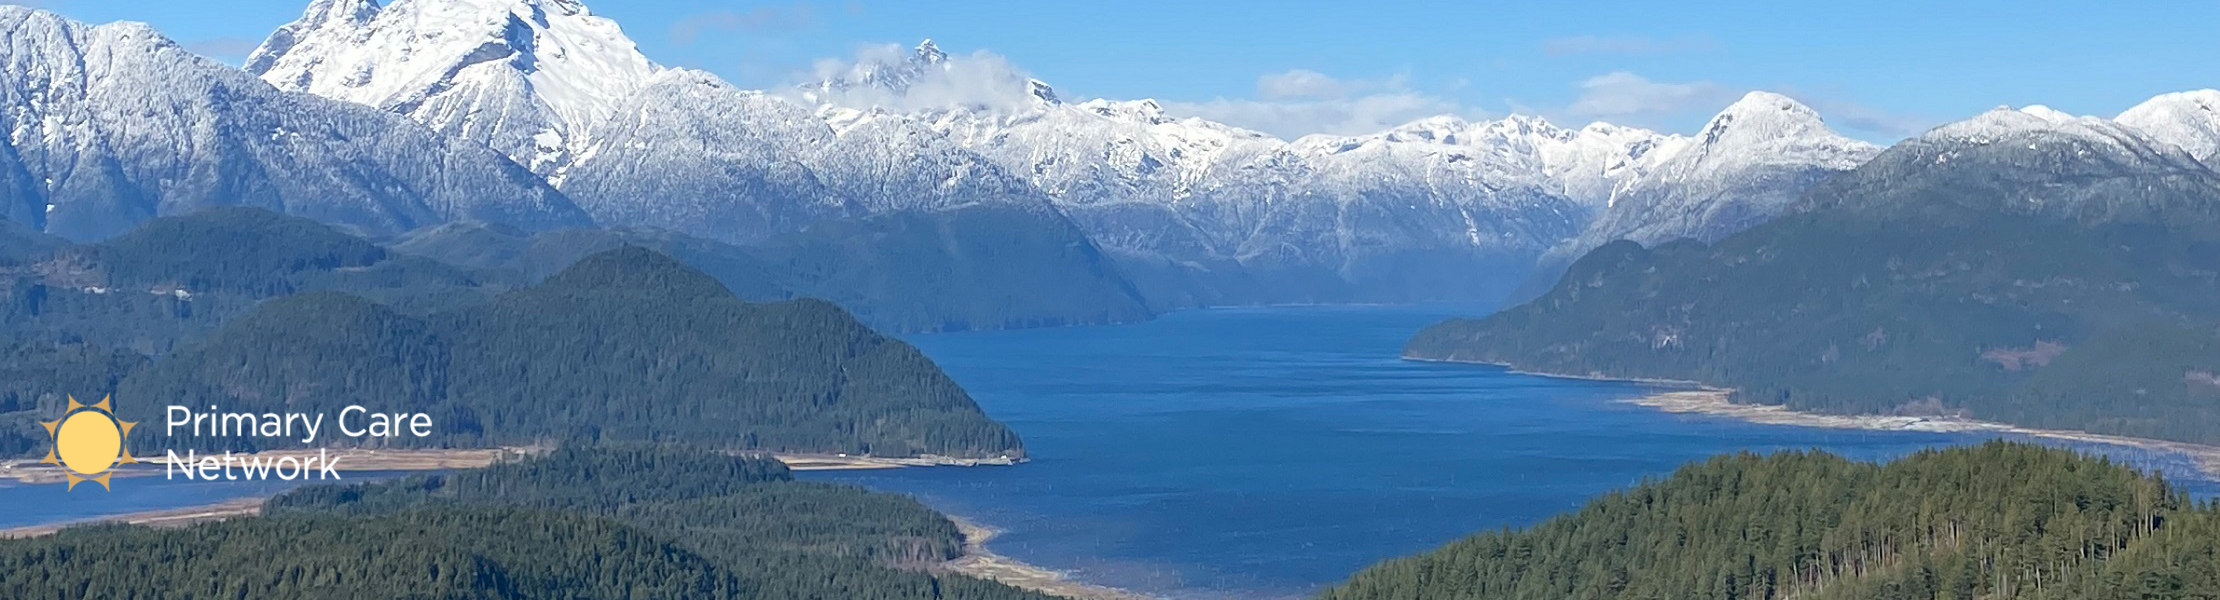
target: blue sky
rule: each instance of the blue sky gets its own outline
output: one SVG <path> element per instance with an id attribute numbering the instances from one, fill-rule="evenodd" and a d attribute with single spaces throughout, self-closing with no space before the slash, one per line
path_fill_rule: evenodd
<path id="1" fill-rule="evenodd" d="M 745 86 L 768 86 L 801 78 L 820 60 L 853 57 L 867 45 L 935 40 L 951 54 L 990 53 L 1056 86 L 1066 97 L 1157 98 L 1173 109 L 1288 135 L 1317 131 L 1348 133 L 1427 114 L 1456 113 L 1479 118 L 1526 111 L 1572 126 L 1594 119 L 1687 132 L 1731 99 L 1752 88 L 1779 91 L 1809 102 L 1846 134 L 1885 141 L 1999 105 L 2044 104 L 2073 113 L 2108 116 L 2160 92 L 2220 86 L 2220 54 L 2212 36 L 2220 26 L 2220 1 L 2072 2 L 1957 0 L 1834 2 L 1319 2 L 1258 0 L 1070 2 L 972 0 L 960 2 L 900 1 L 746 2 L 661 0 L 586 0 L 595 13 L 617 19 L 650 57 L 662 63 L 707 69 Z M 38 0 L 37 4 L 86 21 L 145 20 L 192 47 L 235 61 L 274 27 L 299 15 L 307 0 Z"/>

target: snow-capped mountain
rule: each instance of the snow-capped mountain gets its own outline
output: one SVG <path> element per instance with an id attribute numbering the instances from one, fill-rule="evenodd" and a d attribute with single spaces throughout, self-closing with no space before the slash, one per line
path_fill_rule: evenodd
<path id="1" fill-rule="evenodd" d="M 1812 185 L 1870 160 L 1881 148 L 1835 134 L 1812 109 L 1784 96 L 1756 91 L 1727 107 L 1694 135 L 1680 136 L 1602 123 L 1571 129 L 1523 115 L 1483 122 L 1436 116 L 1374 134 L 1284 140 L 1215 122 L 1173 116 L 1152 100 L 1067 100 L 1046 83 L 984 56 L 952 56 L 932 42 L 872 54 L 815 82 L 768 92 L 739 89 L 704 72 L 656 67 L 614 25 L 573 0 L 399 0 L 382 9 L 368 0 L 317 0 L 300 20 L 279 29 L 249 61 L 247 68 L 277 85 L 401 112 L 444 132 L 490 144 L 540 173 L 604 223 L 661 227 L 728 241 L 751 242 L 835 220 L 986 204 L 1054 205 L 1154 295 L 1188 302 L 1482 299 L 1610 240 L 1717 239 L 1785 213 Z M 2155 99 L 2120 119 L 2192 154 L 2215 147 L 2209 98 L 2192 93 Z"/>
<path id="2" fill-rule="evenodd" d="M 1785 179 L 1732 172 L 1808 159 L 1793 142 L 1706 143 L 1603 123 L 1570 130 L 1527 116 L 1479 123 L 1432 118 L 1370 136 L 1316 136 L 1291 142 L 1201 119 L 1173 118 L 1152 100 L 1064 102 L 1050 86 L 1011 68 L 974 68 L 979 57 L 953 57 L 931 42 L 861 60 L 814 83 L 769 93 L 740 90 L 706 73 L 660 68 L 640 54 L 615 23 L 592 15 L 575 0 L 399 0 L 381 9 L 369 0 L 316 0 L 299 20 L 280 29 L 249 59 L 246 68 L 276 85 L 401 112 L 444 132 L 489 144 L 542 174 L 603 223 L 663 227 L 730 241 L 752 241 L 833 219 L 991 203 L 1052 203 L 1131 270 L 1198 302 L 1476 298 L 1521 277 L 1542 252 L 1577 234 L 1621 194 L 1727 179 L 1744 187 L 1702 191 L 1727 209 L 1697 210 L 1662 231 L 1704 230 L 1709 216 L 1759 214 L 1720 194 L 1789 195 L 1785 190 L 1753 190 Z M 1664 162 L 1684 146 L 1791 154 Z M 1643 191 L 1644 202 L 1680 210 L 1669 191 Z M 1633 187 L 1660 165 L 1678 169 L 1649 188 Z M 1244 292 L 1211 291 L 1237 279 Z"/>
<path id="3" fill-rule="evenodd" d="M 941 133 L 899 116 L 859 111 L 837 123 L 821 120 L 808 108 L 784 98 L 737 88 L 705 72 L 674 68 L 624 99 L 625 108 L 598 125 L 594 139 L 569 167 L 562 189 L 603 222 L 659 227 L 727 241 L 747 242 L 802 229 L 816 222 L 909 210 L 941 210 L 981 203 L 1045 203 L 1040 193 L 980 156 L 959 147 Z"/>
<path id="4" fill-rule="evenodd" d="M 2209 165 L 2220 164 L 2220 90 L 2205 89 L 2163 94 L 2120 113 L 2114 120 L 2120 123 L 2139 128 L 2157 140 L 2176 145 Z"/>
<path id="5" fill-rule="evenodd" d="M 628 108 L 597 125 L 597 143 L 586 147 L 562 183 L 566 193 L 603 223 L 659 227 L 713 239 L 748 242 L 778 233 L 796 231 L 816 221 L 861 212 L 852 202 L 821 179 L 796 149 L 828 143 L 833 135 L 799 106 L 732 88 L 713 76 L 691 70 L 671 70 L 628 97 Z"/>
<path id="6" fill-rule="evenodd" d="M 1442 163 L 1446 165 L 1462 165 L 1461 169 L 1498 187 L 1518 185 L 1543 189 L 1588 209 L 1600 210 L 1611 203 L 1615 189 L 1647 172 L 1653 155 L 1680 142 L 1681 137 L 1597 122 L 1576 130 L 1559 127 L 1539 117 L 1512 115 L 1499 120 L 1475 122 L 1449 116 L 1426 118 L 1376 134 L 1364 136 L 1309 136 L 1293 144 L 1307 156 L 1379 159 L 1366 153 L 1395 154 L 1395 162 Z"/>
<path id="7" fill-rule="evenodd" d="M 246 61 L 247 70 L 276 85 L 401 113 L 456 137 L 489 144 L 546 177 L 604 224 L 654 226 L 727 241 L 751 242 L 830 219 L 853 218 L 897 210 L 953 208 L 979 202 L 1043 202 L 1040 193 L 920 122 L 875 111 L 856 111 L 831 121 L 792 99 L 737 88 L 706 72 L 663 68 L 648 60 L 612 21 L 593 15 L 576 0 L 400 0 L 381 8 L 369 0 L 315 0 L 300 19 L 279 29 Z M 863 85 L 903 86 L 914 76 L 892 71 L 859 74 Z"/>
<path id="8" fill-rule="evenodd" d="M 467 140 L 483 141 L 530 165 L 604 226 L 643 226 L 748 246 L 799 291 L 841 300 L 879 324 L 911 331 L 1037 324 L 1115 322 L 1145 317 L 1149 310 L 1110 261 L 1034 187 L 922 121 L 876 108 L 819 115 L 815 103 L 736 87 L 706 72 L 658 67 L 639 54 L 617 26 L 571 0 L 400 0 L 380 10 L 365 0 L 318 0 L 299 21 L 275 32 L 247 67 L 276 84 L 400 113 Z M 867 75 L 870 85 L 903 86 L 907 76 L 891 72 Z"/>
<path id="9" fill-rule="evenodd" d="M 1551 259 L 1568 261 L 1608 242 L 1625 239 L 1649 246 L 1686 237 L 1709 242 L 1765 222 L 1790 210 L 1805 190 L 1826 178 L 1858 166 L 1882 150 L 1878 146 L 1838 135 L 1827 127 L 1816 111 L 1784 95 L 1753 91 L 1716 114 L 1694 137 L 1662 137 L 1613 193 L 1607 209 L 1575 239 L 1552 250 Z"/>
<path id="10" fill-rule="evenodd" d="M 404 114 L 443 133 L 491 146 L 542 175 L 554 175 L 591 141 L 590 128 L 613 113 L 630 93 L 649 82 L 661 68 L 642 55 L 614 21 L 595 16 L 576 0 L 398 0 L 382 8 L 373 0 L 314 0 L 300 19 L 279 28 L 244 62 L 245 69 L 282 89 L 312 93 Z"/>
<path id="11" fill-rule="evenodd" d="M 1810 209 L 1839 208 L 1900 218 L 1907 214 L 1927 214 L 1943 220 L 1958 212 L 1978 213 L 1996 211 L 2047 216 L 2086 224 L 2126 222 L 2188 227 L 2220 220 L 2214 199 L 2220 198 L 2220 177 L 2177 142 L 2164 141 L 2145 128 L 2092 116 L 2074 116 L 2042 105 L 2020 108 L 2000 107 L 1962 121 L 1946 124 L 1894 145 L 1854 171 L 1821 184 L 1810 193 Z"/>
<path id="12" fill-rule="evenodd" d="M 0 147 L 0 198 L 7 219 L 44 231 L 78 239 L 102 238 L 157 216 L 220 205 L 252 205 L 315 218 L 367 233 L 386 234 L 458 219 L 500 221 L 530 228 L 591 225 L 585 214 L 537 177 L 481 145 L 437 134 L 402 117 L 312 95 L 282 92 L 237 69 L 192 54 L 142 23 L 89 26 L 40 10 L 0 5 L 0 127 L 9 137 Z"/>
<path id="13" fill-rule="evenodd" d="M 1428 119 L 1373 136 L 1316 136 L 1292 142 L 1202 119 L 1174 118 L 1153 100 L 1063 102 L 1047 84 L 1015 74 L 966 72 L 928 42 L 903 55 L 861 62 L 833 79 L 801 87 L 802 98 L 821 103 L 820 114 L 834 120 L 867 108 L 855 105 L 897 96 L 914 105 L 905 117 L 928 123 L 1041 190 L 1138 276 L 1161 287 L 1157 293 L 1234 301 L 1319 301 L 1403 298 L 1437 299 L 1487 297 L 1506 279 L 1522 275 L 1540 251 L 1576 232 L 1618 179 L 1629 177 L 1659 136 L 1645 131 L 1601 125 L 1569 131 L 1529 117 L 1474 124 L 1451 118 Z M 984 92 L 985 101 L 955 100 L 915 107 L 916 89 L 937 86 Z"/>

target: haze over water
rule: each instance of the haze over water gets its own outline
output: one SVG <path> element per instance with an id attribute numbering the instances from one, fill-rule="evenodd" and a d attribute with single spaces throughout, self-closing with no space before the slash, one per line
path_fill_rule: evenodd
<path id="1" fill-rule="evenodd" d="M 1596 495 L 1668 474 L 1680 464 L 1728 451 L 1820 448 L 1859 458 L 1884 459 L 1927 447 L 1988 440 L 1982 435 L 1847 430 L 1757 425 L 1716 418 L 1670 414 L 1616 402 L 1652 390 L 1635 384 L 1544 378 L 1484 366 L 1412 362 L 1396 358 L 1402 342 L 1419 328 L 1460 310 L 1442 307 L 1307 307 L 1186 311 L 1136 325 L 926 335 L 912 338 L 990 412 L 1023 435 L 1034 462 L 1014 468 L 938 468 L 807 473 L 803 476 L 915 494 L 940 509 L 1004 530 L 989 546 L 1001 554 L 1070 573 L 1085 581 L 1182 598 L 1301 596 L 1376 561 L 1427 549 L 1475 531 L 1534 523 L 1578 506 Z M 2107 452 L 2184 479 L 2187 461 L 2134 449 L 2105 447 Z M 2195 481 L 2193 492 L 2210 496 L 2220 487 Z"/>

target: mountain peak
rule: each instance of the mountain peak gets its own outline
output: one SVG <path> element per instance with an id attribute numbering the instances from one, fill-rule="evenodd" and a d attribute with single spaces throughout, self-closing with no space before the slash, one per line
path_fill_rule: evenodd
<path id="1" fill-rule="evenodd" d="M 1998 106 L 1968 119 L 1938 126 L 1921 137 L 1965 140 L 1986 143 L 1997 137 L 2011 134 L 2042 131 L 2074 131 L 2077 135 L 2086 133 L 2076 126 L 2101 121 L 2097 119 L 2082 119 L 2043 105 L 2031 105 L 2024 107 Z"/>
<path id="2" fill-rule="evenodd" d="M 406 114 L 442 132 L 485 143 L 545 175 L 585 145 L 584 132 L 661 69 L 645 57 L 614 21 L 595 16 L 576 0 L 398 0 L 381 8 L 371 0 L 317 0 L 296 20 L 276 30 L 244 65 L 247 71 L 284 90 L 306 92 Z"/>
<path id="3" fill-rule="evenodd" d="M 947 61 L 948 55 L 938 47 L 932 39 L 926 38 L 915 47 L 913 51 L 916 60 L 925 64 L 940 64 Z"/>
<path id="4" fill-rule="evenodd" d="M 1715 122 L 1724 117 L 1731 121 L 1763 121 L 1775 123 L 1819 124 L 1822 120 L 1817 112 L 1808 106 L 1785 95 L 1762 91 L 1751 91 L 1726 107 L 1714 118 Z"/>
<path id="5" fill-rule="evenodd" d="M 2220 90 L 2204 89 L 2162 94 L 2120 113 L 2114 121 L 2140 130 L 2161 141 L 2178 146 L 2200 160 L 2209 164 L 2220 161 Z"/>
<path id="6" fill-rule="evenodd" d="M 367 26 L 381 8 L 374 0 L 313 0 L 299 19 L 281 26 L 250 54 L 243 65 L 243 69 L 251 73 L 261 74 L 270 70 L 277 60 L 292 50 L 302 37 L 318 31 L 330 30 L 335 31 L 359 30 Z"/>
<path id="7" fill-rule="evenodd" d="M 1390 129 L 1381 134 L 1381 138 L 1391 142 L 1428 142 L 1454 145 L 1460 143 L 1460 135 L 1473 125 L 1459 116 L 1445 114 L 1421 118 Z"/>
<path id="8" fill-rule="evenodd" d="M 731 292 L 714 278 L 662 252 L 638 246 L 626 245 L 585 257 L 549 278 L 539 286 L 531 289 L 533 293 L 577 294 L 593 292 L 642 293 L 674 297 L 731 297 Z"/>
<path id="9" fill-rule="evenodd" d="M 2211 147 L 2220 136 L 2220 126 L 2205 120 L 2201 131 L 2195 119 L 2171 121 L 2152 115 L 2137 114 L 2135 119 L 2111 120 L 2089 116 L 2074 116 L 2039 104 L 2018 109 L 2002 106 L 1965 120 L 1938 126 L 1916 139 L 1922 143 L 1986 146 L 2008 141 L 2016 148 L 2026 141 L 2025 151 L 2039 151 L 2044 147 L 2062 144 L 2076 154 L 2091 151 L 2110 152 L 2133 160 L 2177 168 L 2192 165 L 2210 157 Z M 2206 154 L 2198 156 L 2201 148 Z"/>
<path id="10" fill-rule="evenodd" d="M 2076 120 L 2075 116 L 2041 104 L 2036 104 L 2021 107 L 2018 111 L 2050 123 L 2066 123 Z"/>
<path id="11" fill-rule="evenodd" d="M 1804 104 L 1786 95 L 1762 90 L 1752 90 L 1727 107 L 1726 112 L 1745 111 L 1782 111 L 1816 116 L 1815 112 Z"/>
<path id="12" fill-rule="evenodd" d="M 1762 91 L 1752 91 L 1725 108 L 1707 123 L 1696 138 L 1702 145 L 1727 145 L 1750 146 L 1807 140 L 1819 140 L 1834 145 L 1857 145 L 1862 143 L 1843 138 L 1828 128 L 1817 112 L 1808 106 L 1785 95 Z"/>

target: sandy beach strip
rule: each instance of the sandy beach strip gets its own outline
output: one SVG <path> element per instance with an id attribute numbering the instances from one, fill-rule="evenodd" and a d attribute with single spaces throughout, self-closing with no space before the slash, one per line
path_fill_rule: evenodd
<path id="1" fill-rule="evenodd" d="M 327 456 L 331 459 L 336 471 L 343 472 L 443 470 L 484 467 L 505 459 L 545 452 L 545 447 L 505 447 L 476 449 L 336 449 L 280 450 L 232 453 L 235 460 L 261 459 L 266 462 L 288 457 L 298 461 Z M 59 465 L 40 463 L 34 460 L 18 460 L 0 463 L 0 478 L 15 479 L 25 483 L 50 483 L 64 480 L 66 474 Z M 165 456 L 139 457 L 140 466 L 120 468 L 113 472 L 116 477 L 163 475 L 170 462 Z M 196 458 L 212 456 L 206 453 L 196 453 Z M 220 458 L 224 453 L 218 452 L 212 455 Z"/>
<path id="2" fill-rule="evenodd" d="M 206 505 L 105 516 L 73 521 L 41 524 L 0 530 L 0 538 L 19 538 L 49 535 L 67 527 L 97 523 L 123 523 L 161 527 L 176 527 L 237 517 L 258 515 L 265 498 L 246 498 Z"/>
<path id="3" fill-rule="evenodd" d="M 786 464 L 791 470 L 800 471 L 827 470 L 880 469 L 916 467 L 979 466 L 1009 466 L 1023 463 L 1023 459 L 998 458 L 974 459 L 943 457 L 929 455 L 909 458 L 860 456 L 840 454 L 773 453 L 771 457 Z"/>
<path id="4" fill-rule="evenodd" d="M 947 570 L 1034 591 L 1080 600 L 1154 600 L 1151 596 L 1114 588 L 1078 582 L 1059 572 L 1019 561 L 994 552 L 986 546 L 999 532 L 991 528 L 958 516 L 947 515 L 961 529 L 965 542 L 963 556 L 942 565 Z"/>
<path id="5" fill-rule="evenodd" d="M 232 453 L 235 460 L 292 458 L 298 461 L 319 457 L 319 452 L 327 452 L 338 471 L 416 471 L 479 468 L 504 460 L 548 452 L 550 448 L 537 446 L 459 449 L 332 449 L 280 450 Z M 954 466 L 1005 466 L 1023 463 L 1022 459 L 991 458 L 971 459 L 933 456 L 911 457 L 875 457 L 834 454 L 793 454 L 772 454 L 795 471 Z M 62 481 L 66 474 L 59 465 L 40 463 L 34 460 L 0 461 L 0 478 L 18 480 L 25 483 L 49 483 Z M 169 462 L 167 455 L 139 458 L 143 466 L 116 470 L 115 477 L 161 475 Z"/>
<path id="6" fill-rule="evenodd" d="M 2082 431 L 2041 429 L 1960 418 L 1880 415 L 1841 415 L 1794 411 L 1782 406 L 1732 403 L 1726 390 L 1703 389 L 1670 391 L 1624 400 L 1628 403 L 1671 412 L 1727 417 L 1754 423 L 1831 428 L 1895 431 L 1950 432 L 1980 432 L 2023 435 L 2057 440 L 2133 447 L 2180 454 L 2189 457 L 2208 476 L 2220 481 L 2220 446 L 2091 433 Z"/>

